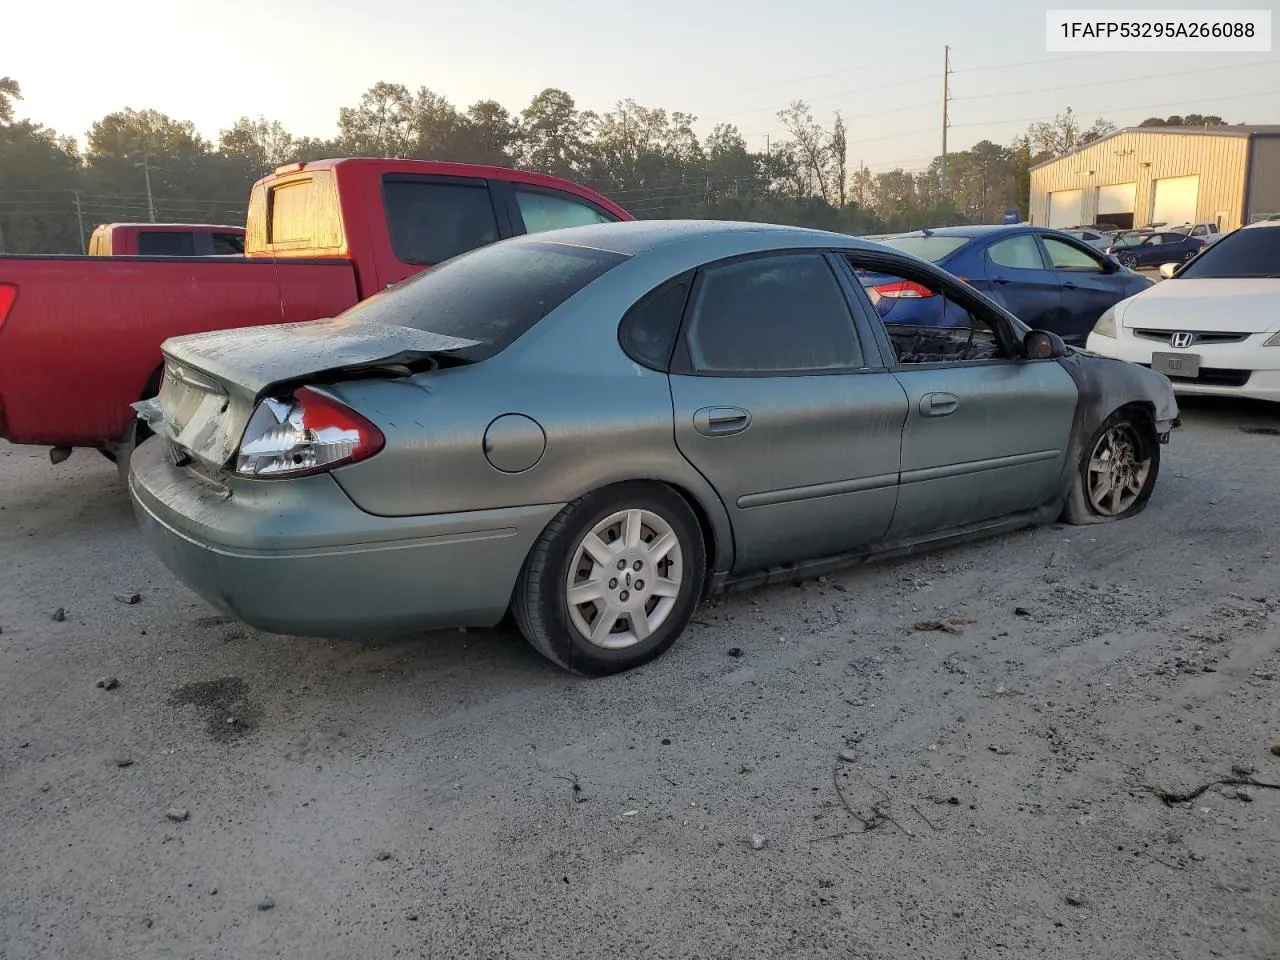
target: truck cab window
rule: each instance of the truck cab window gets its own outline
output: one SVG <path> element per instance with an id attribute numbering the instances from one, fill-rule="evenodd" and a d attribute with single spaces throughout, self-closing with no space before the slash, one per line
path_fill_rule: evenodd
<path id="1" fill-rule="evenodd" d="M 410 177 L 385 177 L 383 183 L 384 200 L 393 251 L 402 263 L 432 265 L 501 239 L 488 187 L 481 183 L 450 183 Z"/>

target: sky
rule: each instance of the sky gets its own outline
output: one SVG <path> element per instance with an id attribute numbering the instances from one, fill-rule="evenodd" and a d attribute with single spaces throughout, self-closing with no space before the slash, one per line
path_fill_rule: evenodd
<path id="1" fill-rule="evenodd" d="M 850 167 L 923 169 L 940 150 L 944 47 L 951 46 L 949 149 L 961 150 L 984 138 L 1006 144 L 1030 124 L 1072 107 L 1087 124 L 1100 115 L 1122 127 L 1151 116 L 1193 112 L 1220 114 L 1230 122 L 1280 123 L 1280 53 L 1046 54 L 1044 6 L 999 0 L 736 0 L 655 0 L 611 4 L 545 0 L 490 0 L 472 5 L 424 0 L 221 0 L 214 4 L 156 0 L 65 0 L 60 3 L 11 5 L 5 12 L 6 42 L 0 72 L 20 81 L 24 97 L 17 113 L 82 140 L 94 120 L 121 107 L 152 108 L 193 123 L 210 140 L 242 115 L 279 120 L 295 135 L 333 136 L 339 106 L 353 104 L 377 80 L 429 87 L 463 109 L 478 99 L 495 99 L 515 113 L 546 86 L 568 90 L 580 108 L 605 112 L 621 99 L 693 114 L 703 135 L 717 122 L 736 124 L 754 150 L 785 137 L 775 112 L 802 98 L 825 126 L 839 109 L 848 125 Z M 1202 0 L 1182 8 L 1209 10 L 1272 6 L 1277 1 Z M 1105 4 L 1054 0 L 1054 9 L 1095 9 Z M 1124 8 L 1171 9 L 1130 0 Z"/>

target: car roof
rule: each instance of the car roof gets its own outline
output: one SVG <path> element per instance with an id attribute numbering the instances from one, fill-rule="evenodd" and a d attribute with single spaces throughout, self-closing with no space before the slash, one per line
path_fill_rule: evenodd
<path id="1" fill-rule="evenodd" d="M 835 246 L 846 249 L 876 249 L 878 245 L 849 235 L 794 226 L 752 222 L 697 220 L 639 220 L 595 224 L 550 230 L 522 236 L 508 242 L 550 242 L 606 250 L 627 256 L 636 256 L 665 246 L 720 237 L 757 238 L 762 249 L 793 245 L 806 247 Z"/>
<path id="2" fill-rule="evenodd" d="M 1269 219 L 1251 223 L 1245 226 L 1244 229 L 1263 228 L 1271 228 L 1280 227 L 1280 219 Z"/>

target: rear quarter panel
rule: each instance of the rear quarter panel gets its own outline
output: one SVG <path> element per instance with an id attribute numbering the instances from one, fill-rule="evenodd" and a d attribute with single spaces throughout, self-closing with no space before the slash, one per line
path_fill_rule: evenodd
<path id="1" fill-rule="evenodd" d="M 314 318 L 338 312 L 356 299 L 349 263 L 278 264 L 271 260 L 84 257 L 80 258 L 0 258 L 0 279 L 19 285 L 19 294 L 12 313 L 0 331 L 0 404 L 3 410 L 3 434 L 13 442 L 73 446 L 95 446 L 118 439 L 135 416 L 128 405 L 142 398 L 162 362 L 160 344 L 169 337 L 208 330 Z"/>

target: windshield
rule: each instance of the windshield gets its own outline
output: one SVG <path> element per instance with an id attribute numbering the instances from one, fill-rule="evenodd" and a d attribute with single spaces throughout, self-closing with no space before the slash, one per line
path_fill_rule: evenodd
<path id="1" fill-rule="evenodd" d="M 971 238 L 946 236 L 900 236 L 881 241 L 886 245 L 935 263 L 971 242 Z"/>
<path id="2" fill-rule="evenodd" d="M 1177 275 L 1177 279 L 1243 278 L 1280 277 L 1280 228 L 1265 227 L 1238 230 L 1207 247 Z"/>
<path id="3" fill-rule="evenodd" d="M 352 322 L 394 325 L 480 342 L 477 346 L 458 351 L 459 357 L 478 362 L 499 353 L 565 301 L 626 258 L 623 254 L 550 242 L 520 241 L 494 244 L 469 251 L 409 279 L 349 309 L 341 317 Z"/>

